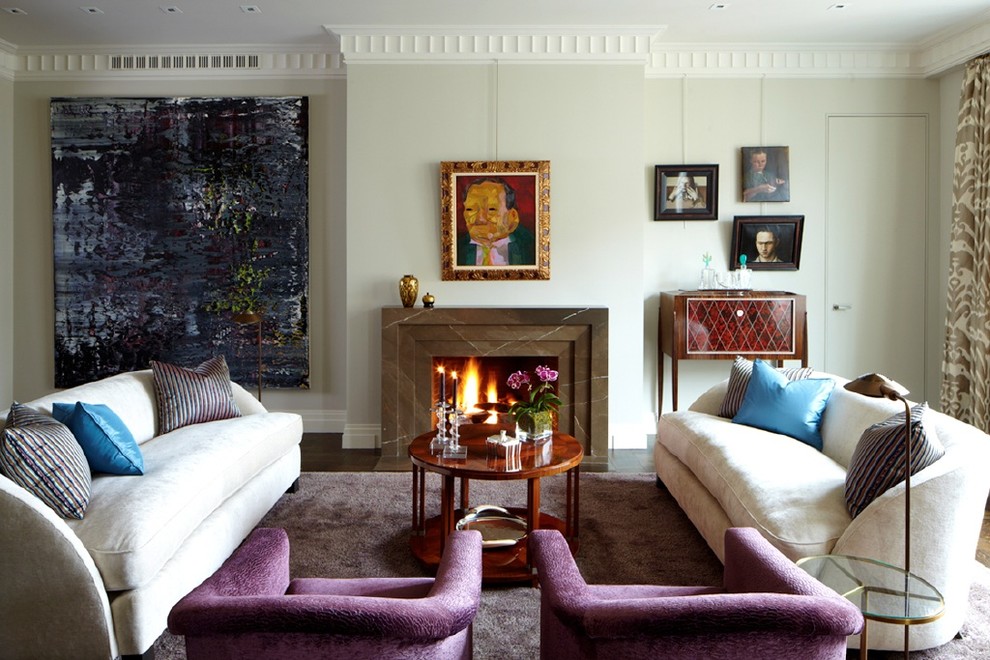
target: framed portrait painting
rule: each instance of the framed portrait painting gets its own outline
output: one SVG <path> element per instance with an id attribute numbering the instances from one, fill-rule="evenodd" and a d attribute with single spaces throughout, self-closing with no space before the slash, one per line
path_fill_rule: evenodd
<path id="1" fill-rule="evenodd" d="M 741 194 L 743 202 L 790 202 L 789 148 L 781 146 L 775 147 L 741 147 L 742 168 Z"/>
<path id="2" fill-rule="evenodd" d="M 747 267 L 754 270 L 799 270 L 804 217 L 800 215 L 788 215 L 784 216 L 734 216 L 732 247 L 732 268 L 739 264 L 740 256 L 745 255 Z"/>
<path id="3" fill-rule="evenodd" d="M 445 161 L 441 163 L 442 280 L 505 280 L 550 278 L 550 161 Z"/>
<path id="4" fill-rule="evenodd" d="M 718 173 L 719 167 L 716 163 L 704 165 L 656 165 L 655 170 L 655 207 L 654 220 L 715 220 L 718 216 Z"/>

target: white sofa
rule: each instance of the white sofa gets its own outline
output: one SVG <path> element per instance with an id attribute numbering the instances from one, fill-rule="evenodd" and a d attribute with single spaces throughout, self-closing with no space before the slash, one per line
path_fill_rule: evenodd
<path id="1" fill-rule="evenodd" d="M 904 409 L 903 403 L 851 393 L 842 387 L 846 379 L 816 372 L 813 377 L 830 377 L 837 381 L 821 419 L 822 451 L 789 437 L 735 423 L 717 415 L 729 381 L 723 381 L 699 397 L 687 410 L 661 415 L 654 452 L 656 474 L 721 560 L 724 532 L 728 527 L 754 527 L 791 559 L 830 553 L 872 558 L 897 566 L 904 566 L 904 481 L 875 499 L 854 520 L 847 511 L 844 496 L 846 471 L 863 430 Z M 946 454 L 911 478 L 911 570 L 940 589 L 946 600 L 945 615 L 933 623 L 911 627 L 911 649 L 924 649 L 946 644 L 960 629 L 966 612 L 974 558 L 990 484 L 990 437 L 974 427 L 930 410 L 924 422 L 934 428 Z M 903 649 L 903 626 L 871 622 L 869 629 L 870 649 Z M 850 646 L 858 647 L 858 637 L 850 639 Z"/>
<path id="2" fill-rule="evenodd" d="M 241 417 L 187 426 L 156 437 L 158 425 L 151 370 L 122 374 L 46 396 L 24 404 L 51 415 L 53 402 L 106 404 L 119 416 L 140 446 L 145 468 L 142 476 L 93 475 L 90 502 L 82 520 L 63 520 L 47 505 L 6 477 L 0 477 L 0 654 L 5 658 L 108 658 L 145 654 L 166 627 L 167 615 L 174 604 L 216 570 L 299 476 L 302 421 L 297 414 L 268 412 L 257 399 L 235 383 L 231 385 Z"/>

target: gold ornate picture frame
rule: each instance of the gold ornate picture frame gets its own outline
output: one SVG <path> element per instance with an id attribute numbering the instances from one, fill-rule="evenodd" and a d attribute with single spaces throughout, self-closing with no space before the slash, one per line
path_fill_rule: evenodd
<path id="1" fill-rule="evenodd" d="M 442 161 L 441 166 L 442 280 L 491 280 L 550 279 L 550 161 Z"/>

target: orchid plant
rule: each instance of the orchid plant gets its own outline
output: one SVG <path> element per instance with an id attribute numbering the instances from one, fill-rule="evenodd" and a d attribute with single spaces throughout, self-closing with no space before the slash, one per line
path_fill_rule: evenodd
<path id="1" fill-rule="evenodd" d="M 556 411 L 562 402 L 553 390 L 552 383 L 557 381 L 559 375 L 557 371 L 541 365 L 535 368 L 534 373 L 539 382 L 535 383 L 530 374 L 524 371 L 517 371 L 510 375 L 507 382 L 509 387 L 520 392 L 521 399 L 512 404 L 509 411 L 513 416 L 517 417 L 522 414 L 530 414 L 547 411 Z M 528 387 L 528 397 L 521 391 Z"/>

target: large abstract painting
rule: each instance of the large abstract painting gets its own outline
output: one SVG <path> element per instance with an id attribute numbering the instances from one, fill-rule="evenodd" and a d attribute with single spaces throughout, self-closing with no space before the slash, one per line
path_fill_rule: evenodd
<path id="1" fill-rule="evenodd" d="M 152 359 L 193 366 L 214 355 L 225 355 L 234 380 L 247 386 L 257 385 L 261 361 L 264 387 L 308 387 L 308 105 L 306 97 L 264 98 L 54 98 L 51 103 L 55 293 L 55 387 L 67 387 L 123 371 L 148 368 Z M 235 323 L 234 318 L 249 311 L 261 317 L 260 326 Z"/>

